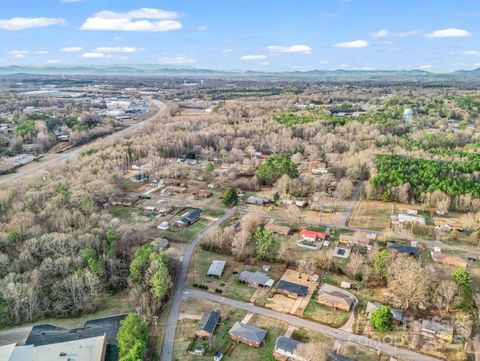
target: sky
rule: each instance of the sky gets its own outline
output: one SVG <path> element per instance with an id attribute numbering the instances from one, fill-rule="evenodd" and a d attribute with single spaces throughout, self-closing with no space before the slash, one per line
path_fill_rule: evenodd
<path id="1" fill-rule="evenodd" d="M 168 0 L 0 0 L 0 66 L 11 65 L 95 65 L 118 64 L 155 64 L 167 67 L 190 67 L 221 70 L 249 70 L 282 71 L 321 69 L 329 70 L 340 69 L 382 70 L 419 69 L 442 72 L 480 67 L 480 1 L 474 0 Z"/>

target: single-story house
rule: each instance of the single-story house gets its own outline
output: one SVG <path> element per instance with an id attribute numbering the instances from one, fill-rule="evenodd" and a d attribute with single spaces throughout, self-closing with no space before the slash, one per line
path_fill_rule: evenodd
<path id="1" fill-rule="evenodd" d="M 226 263 L 225 261 L 217 260 L 213 260 L 208 270 L 207 275 L 209 277 L 220 279 L 223 273 Z"/>
<path id="2" fill-rule="evenodd" d="M 324 232 L 320 232 L 303 229 L 300 232 L 300 233 L 303 238 L 304 239 L 314 241 L 324 241 L 329 239 L 329 234 L 328 234 Z"/>
<path id="3" fill-rule="evenodd" d="M 237 321 L 229 331 L 229 335 L 233 340 L 249 345 L 249 346 L 260 347 L 264 341 L 265 337 L 266 337 L 267 331 L 260 328 L 243 323 Z"/>
<path id="4" fill-rule="evenodd" d="M 339 237 L 339 243 L 345 244 L 351 246 L 369 247 L 369 241 L 366 237 L 364 238 L 357 237 L 352 235 L 342 234 Z"/>
<path id="5" fill-rule="evenodd" d="M 270 288 L 274 285 L 274 280 L 270 278 L 264 273 L 258 271 L 256 272 L 246 271 L 242 271 L 239 276 L 239 280 L 248 284 L 251 286 L 256 287 L 261 287 Z"/>
<path id="6" fill-rule="evenodd" d="M 113 198 L 110 202 L 112 206 L 118 206 L 131 207 L 136 201 L 136 199 L 128 197 L 124 196 L 126 197 L 119 197 Z"/>
<path id="7" fill-rule="evenodd" d="M 275 342 L 274 351 L 274 355 L 278 358 L 285 359 L 302 361 L 302 359 L 296 352 L 297 348 L 303 343 L 284 336 L 278 336 Z"/>
<path id="8" fill-rule="evenodd" d="M 192 191 L 192 195 L 196 197 L 203 198 L 208 198 L 212 196 L 212 192 L 201 190 L 195 189 L 197 190 Z"/>
<path id="9" fill-rule="evenodd" d="M 391 222 L 395 224 L 395 223 L 406 224 L 416 224 L 425 226 L 426 224 L 425 218 L 421 216 L 418 216 L 406 214 L 400 214 L 396 215 L 392 215 L 391 218 Z"/>
<path id="10" fill-rule="evenodd" d="M 220 313 L 216 311 L 209 311 L 204 314 L 201 319 L 196 329 L 195 336 L 202 338 L 206 338 L 212 336 L 219 322 L 220 318 Z"/>
<path id="11" fill-rule="evenodd" d="M 159 237 L 161 238 L 157 238 L 150 243 L 154 248 L 156 252 L 162 251 L 168 248 L 169 244 L 169 242 L 167 239 L 163 238 Z"/>
<path id="12" fill-rule="evenodd" d="M 168 221 L 164 221 L 162 222 L 158 225 L 157 226 L 158 229 L 163 230 L 169 230 L 170 227 Z"/>
<path id="13" fill-rule="evenodd" d="M 148 176 L 146 174 L 140 173 L 138 173 L 130 177 L 130 181 L 134 183 L 142 183 L 148 180 Z"/>
<path id="14" fill-rule="evenodd" d="M 439 252 L 431 252 L 431 256 L 434 261 L 443 264 L 451 266 L 454 266 L 458 268 L 467 268 L 468 266 L 468 261 L 463 258 L 459 256 L 441 253 Z"/>
<path id="15" fill-rule="evenodd" d="M 303 285 L 298 284 L 284 280 L 280 280 L 277 284 L 276 288 L 276 292 L 282 294 L 286 295 L 287 297 L 296 298 L 300 296 L 305 297 L 308 293 L 308 287 Z"/>
<path id="16" fill-rule="evenodd" d="M 278 225 L 271 222 L 270 222 L 265 225 L 265 229 L 277 234 L 283 235 L 287 235 L 290 234 L 291 230 L 291 228 L 287 226 Z"/>
<path id="17" fill-rule="evenodd" d="M 396 323 L 401 324 L 403 321 L 403 311 L 399 309 L 394 308 L 390 308 L 390 310 L 393 316 L 393 321 Z M 375 302 L 370 302 L 370 300 L 367 304 L 366 311 L 369 316 L 376 310 L 381 307 L 383 307 L 383 305 Z"/>
<path id="18" fill-rule="evenodd" d="M 165 207 L 161 208 L 157 208 L 156 213 L 161 216 L 165 216 L 172 212 L 173 210 L 173 208 L 171 207 Z"/>
<path id="19" fill-rule="evenodd" d="M 196 209 L 184 215 L 176 222 L 178 227 L 187 227 L 195 223 L 200 218 L 202 213 L 200 209 Z"/>
<path id="20" fill-rule="evenodd" d="M 263 205 L 267 204 L 272 203 L 272 199 L 264 197 L 259 197 L 251 196 L 247 199 L 246 203 L 248 204 L 259 205 Z"/>
<path id="21" fill-rule="evenodd" d="M 219 351 L 217 351 L 214 355 L 214 361 L 221 361 L 223 358 L 223 352 Z"/>
<path id="22" fill-rule="evenodd" d="M 345 290 L 335 286 L 329 284 L 323 283 L 318 291 L 317 302 L 330 307 L 339 309 L 344 311 L 348 311 L 356 304 L 357 300 L 351 293 Z"/>
<path id="23" fill-rule="evenodd" d="M 392 242 L 387 242 L 387 249 L 389 249 L 397 251 L 398 253 L 402 253 L 417 257 L 420 255 L 420 249 L 417 247 L 405 245 L 400 244 Z"/>
<path id="24" fill-rule="evenodd" d="M 435 338 L 443 340 L 447 342 L 452 342 L 453 338 L 454 328 L 450 323 L 446 321 L 445 323 L 432 320 L 422 320 L 421 329 L 421 334 L 426 337 L 431 338 Z"/>

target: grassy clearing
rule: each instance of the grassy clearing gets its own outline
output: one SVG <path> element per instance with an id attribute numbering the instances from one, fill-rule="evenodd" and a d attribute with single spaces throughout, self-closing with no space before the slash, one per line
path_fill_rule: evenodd
<path id="1" fill-rule="evenodd" d="M 382 202 L 378 201 L 360 201 L 355 208 L 350 219 L 349 225 L 355 227 L 360 227 L 375 230 L 384 230 L 390 226 L 390 217 L 394 212 L 394 207 L 393 203 Z"/>
<path id="2" fill-rule="evenodd" d="M 204 212 L 203 212 L 205 216 L 208 216 L 214 218 L 220 218 L 226 213 L 222 210 L 206 209 L 205 208 Z"/>
<path id="3" fill-rule="evenodd" d="M 200 219 L 192 225 L 190 227 L 182 228 L 176 226 L 171 224 L 171 229 L 167 231 L 162 231 L 162 236 L 170 240 L 179 242 L 184 243 L 190 243 L 194 239 L 208 227 L 209 221 L 204 219 Z"/>
<path id="4" fill-rule="evenodd" d="M 316 302 L 316 293 L 307 306 L 304 312 L 304 317 L 305 317 L 317 322 L 328 325 L 332 327 L 338 328 L 344 325 L 350 316 L 350 312 L 346 312 L 325 306 L 320 304 Z"/>

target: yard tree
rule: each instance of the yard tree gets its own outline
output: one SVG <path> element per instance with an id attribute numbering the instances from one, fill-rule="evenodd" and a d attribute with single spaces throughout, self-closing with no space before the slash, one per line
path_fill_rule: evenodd
<path id="1" fill-rule="evenodd" d="M 295 204 L 291 204 L 287 206 L 286 211 L 286 217 L 290 226 L 293 230 L 297 230 L 299 228 L 301 219 L 301 211 Z"/>
<path id="2" fill-rule="evenodd" d="M 275 258 L 275 254 L 277 250 L 277 245 L 278 243 L 276 238 L 272 231 L 266 229 L 262 226 L 257 229 L 253 237 L 256 243 L 256 250 L 257 258 L 262 259 L 269 259 L 271 260 Z"/>
<path id="3" fill-rule="evenodd" d="M 438 310 L 442 318 L 447 316 L 450 310 L 451 305 L 454 301 L 458 291 L 458 286 L 454 281 L 450 280 L 441 280 L 435 288 L 434 295 L 432 299 L 433 304 Z"/>
<path id="4" fill-rule="evenodd" d="M 224 193 L 222 202 L 225 207 L 231 207 L 237 204 L 238 200 L 238 195 L 236 190 L 234 187 L 230 187 L 226 189 Z"/>
<path id="5" fill-rule="evenodd" d="M 428 299 L 428 294 L 430 286 L 430 277 L 426 271 L 415 258 L 407 255 L 398 255 L 389 265 L 387 271 L 387 275 L 388 297 L 390 297 L 392 304 L 405 310 L 418 307 L 420 304 L 424 304 Z"/>
<path id="6" fill-rule="evenodd" d="M 393 326 L 393 316 L 391 311 L 388 306 L 378 307 L 371 315 L 371 323 L 374 329 L 383 333 L 391 330 Z"/>
<path id="7" fill-rule="evenodd" d="M 272 184 L 278 180 L 281 176 L 285 174 L 292 178 L 297 178 L 299 174 L 296 164 L 290 160 L 290 159 L 286 154 L 282 153 L 278 153 L 273 155 L 263 162 L 260 166 L 257 171 L 257 176 L 259 180 L 267 184 Z"/>
<path id="8" fill-rule="evenodd" d="M 345 200 L 350 198 L 352 195 L 354 187 L 352 182 L 348 179 L 344 178 L 338 184 L 336 189 L 334 193 L 335 197 L 341 199 Z"/>
<path id="9" fill-rule="evenodd" d="M 452 274 L 452 279 L 458 286 L 461 299 L 460 308 L 466 312 L 472 312 L 473 308 L 473 293 L 471 285 L 471 276 L 468 270 L 464 268 L 457 268 Z"/>
<path id="10" fill-rule="evenodd" d="M 116 231 L 113 229 L 109 229 L 106 233 L 105 235 L 106 239 L 106 252 L 107 256 L 111 258 L 114 257 L 116 250 L 118 242 L 117 235 Z"/>
<path id="11" fill-rule="evenodd" d="M 386 277 L 387 273 L 387 268 L 389 260 L 389 254 L 388 250 L 382 250 L 377 253 L 374 258 L 373 267 L 376 272 L 382 277 Z"/>
<path id="12" fill-rule="evenodd" d="M 168 271 L 168 265 L 164 262 L 160 262 L 156 260 L 152 268 L 157 268 L 150 279 L 150 284 L 153 290 L 153 294 L 155 298 L 160 300 L 164 300 L 169 291 L 172 285 L 172 281 Z"/>
<path id="13" fill-rule="evenodd" d="M 207 162 L 207 164 L 205 166 L 205 170 L 207 173 L 211 173 L 214 169 L 213 163 L 209 162 Z"/>
<path id="14" fill-rule="evenodd" d="M 137 361 L 144 360 L 146 354 L 148 341 L 147 325 L 146 322 L 141 320 L 136 313 L 129 313 L 120 324 L 121 325 L 117 335 L 117 343 L 119 351 L 119 361 Z"/>

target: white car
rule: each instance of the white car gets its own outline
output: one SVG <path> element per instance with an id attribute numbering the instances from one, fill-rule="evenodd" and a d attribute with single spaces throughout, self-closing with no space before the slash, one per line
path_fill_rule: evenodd
<path id="1" fill-rule="evenodd" d="M 160 223 L 157 227 L 158 229 L 163 230 L 169 230 L 170 226 L 169 228 L 169 223 L 166 221 L 164 221 Z"/>

